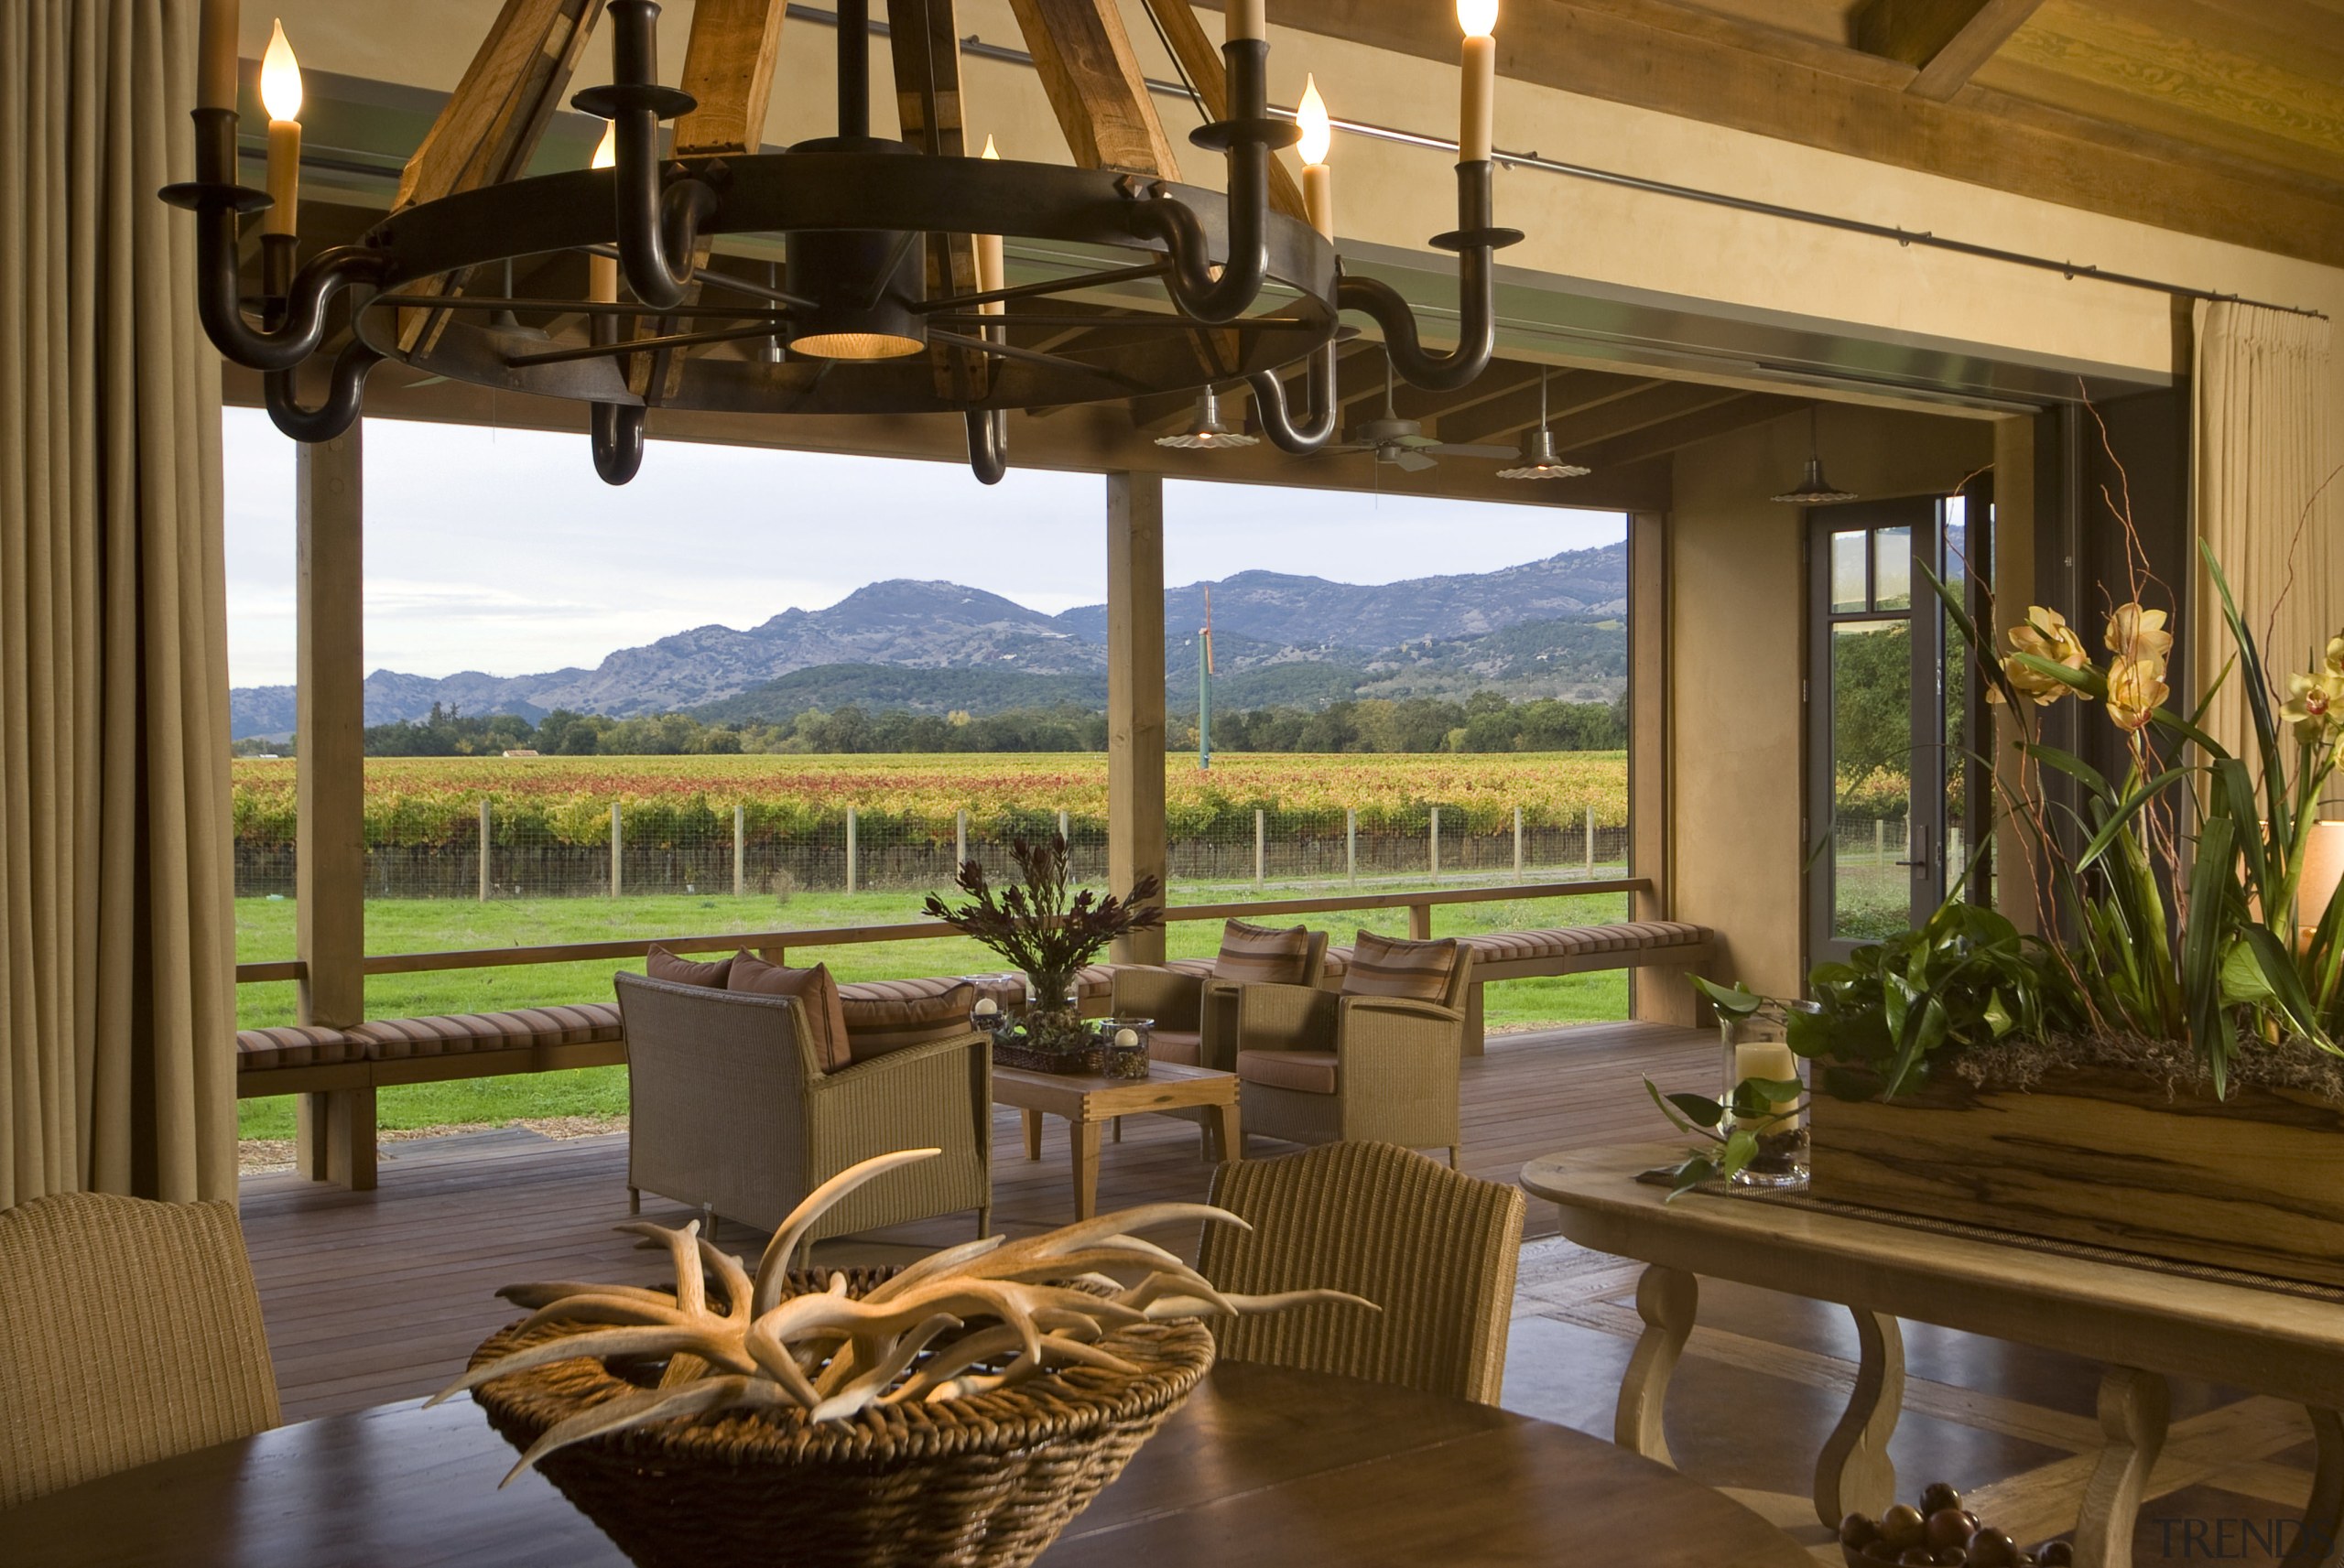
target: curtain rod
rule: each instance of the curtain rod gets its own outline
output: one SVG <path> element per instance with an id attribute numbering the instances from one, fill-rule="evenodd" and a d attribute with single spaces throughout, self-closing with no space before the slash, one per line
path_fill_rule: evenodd
<path id="1" fill-rule="evenodd" d="M 1497 164 L 1894 242 L 1904 247 L 1923 247 L 2022 267 L 2189 299 L 2241 304 L 2322 320 L 2329 317 L 2318 309 L 2263 300 L 1941 235 L 1771 202 L 1500 148 L 1492 153 Z M 1373 123 L 1333 117 L 1333 127 L 1362 137 L 1455 155 L 1457 141 Z M 962 54 L 1034 68 L 1034 57 L 1025 49 L 988 43 L 972 35 L 960 41 Z M 1145 85 L 1155 93 L 1197 103 L 1197 92 L 1188 82 L 1144 78 Z M 836 12 L 792 3 L 787 8 L 788 16 L 812 24 L 837 27 Z M 884 38 L 889 30 L 885 22 L 872 22 L 871 32 Z M 1272 114 L 1293 119 L 1293 110 L 1273 105 Z"/>

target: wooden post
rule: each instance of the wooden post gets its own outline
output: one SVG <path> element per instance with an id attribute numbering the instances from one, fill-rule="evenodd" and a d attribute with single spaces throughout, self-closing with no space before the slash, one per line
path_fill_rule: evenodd
<path id="1" fill-rule="evenodd" d="M 1265 810 L 1257 807 L 1253 814 L 1253 881 L 1258 889 L 1265 884 Z"/>
<path id="2" fill-rule="evenodd" d="M 615 900 L 623 894 L 623 830 L 621 804 L 613 801 L 610 815 L 610 896 Z"/>
<path id="3" fill-rule="evenodd" d="M 1518 882 L 1523 880 L 1525 869 L 1524 837 L 1524 821 L 1522 809 L 1518 805 L 1513 811 L 1513 861 L 1514 878 Z"/>
<path id="4" fill-rule="evenodd" d="M 1438 881 L 1440 872 L 1440 808 L 1436 806 L 1430 808 L 1428 839 L 1428 866 L 1429 879 Z"/>
<path id="5" fill-rule="evenodd" d="M 1629 772 L 1628 873 L 1650 881 L 1650 891 L 1635 895 L 1629 911 L 1633 919 L 1657 922 L 1677 917 L 1671 885 L 1673 832 L 1671 661 L 1670 595 L 1667 522 L 1664 514 L 1640 512 L 1630 516 L 1628 529 Z M 1637 1020 L 1687 1025 L 1696 1023 L 1695 993 L 1679 969 L 1630 970 L 1630 1014 Z"/>
<path id="6" fill-rule="evenodd" d="M 954 867 L 956 876 L 960 867 L 966 863 L 968 857 L 967 840 L 968 829 L 968 813 L 964 808 L 956 812 L 956 828 Z"/>
<path id="7" fill-rule="evenodd" d="M 857 892 L 858 824 L 858 809 L 851 806 L 847 810 L 845 828 L 845 892 L 851 895 Z"/>
<path id="8" fill-rule="evenodd" d="M 1874 818 L 1874 824 L 1872 861 L 1876 865 L 1885 865 L 1887 859 L 1885 845 L 1884 818 Z"/>
<path id="9" fill-rule="evenodd" d="M 486 796 L 479 804 L 478 900 L 484 903 L 490 902 L 493 893 L 492 861 L 492 804 Z"/>
<path id="10" fill-rule="evenodd" d="M 1347 881 L 1355 884 L 1357 880 L 1357 813 L 1355 808 L 1346 808 L 1346 856 Z"/>
<path id="11" fill-rule="evenodd" d="M 1584 835 L 1584 870 L 1589 881 L 1595 877 L 1596 856 L 1596 809 L 1590 805 L 1586 807 Z"/>
<path id="12" fill-rule="evenodd" d="M 1071 843 L 1069 820 L 1069 813 L 1061 807 L 1057 814 L 1057 830 L 1058 838 Z"/>
<path id="13" fill-rule="evenodd" d="M 346 1029 L 364 1022 L 365 852 L 363 816 L 364 750 L 363 425 L 354 425 L 341 438 L 297 447 L 297 806 L 299 834 L 297 860 L 297 952 L 308 968 L 299 990 L 298 1017 L 305 1023 Z M 297 1101 L 297 1162 L 307 1176 L 363 1191 L 375 1186 L 375 1090 L 369 1087 L 302 1094 Z"/>
<path id="14" fill-rule="evenodd" d="M 1432 936 L 1432 904 L 1428 902 L 1416 902 L 1407 905 L 1410 938 L 1414 940 L 1430 940 Z"/>
<path id="15" fill-rule="evenodd" d="M 745 805 L 736 803 L 733 814 L 733 843 L 732 873 L 733 895 L 738 898 L 745 895 Z"/>
<path id="16" fill-rule="evenodd" d="M 1145 876 L 1165 882 L 1169 866 L 1166 832 L 1165 627 L 1164 623 L 1163 485 L 1161 475 L 1117 472 L 1107 475 L 1108 658 L 1108 853 L 1110 890 L 1121 896 Z M 1117 963 L 1162 964 L 1167 952 L 1161 927 L 1116 940 L 1109 955 Z"/>

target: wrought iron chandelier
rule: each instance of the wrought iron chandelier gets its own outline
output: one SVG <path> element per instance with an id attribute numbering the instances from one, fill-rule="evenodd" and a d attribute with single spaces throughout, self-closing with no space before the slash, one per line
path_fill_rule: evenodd
<path id="1" fill-rule="evenodd" d="M 1261 435 L 1294 455 L 1322 449 L 1337 433 L 1336 347 L 1344 311 L 1372 319 L 1401 378 L 1426 390 L 1456 390 L 1481 373 L 1494 348 L 1493 253 L 1524 236 L 1493 224 L 1490 133 L 1497 0 L 1457 0 L 1466 59 L 1456 228 L 1429 242 L 1459 257 L 1459 341 L 1446 353 L 1427 351 L 1404 297 L 1378 279 L 1347 274 L 1334 246 L 1328 124 L 1313 83 L 1298 124 L 1269 113 L 1262 0 L 1230 0 L 1222 56 L 1227 114 L 1189 138 L 1226 159 L 1227 193 L 1117 170 L 940 155 L 871 134 L 868 0 L 840 0 L 837 9 L 838 133 L 772 155 L 662 157 L 659 125 L 694 109 L 694 98 L 658 81 L 656 0 L 607 0 L 613 82 L 576 93 L 573 106 L 611 122 L 596 168 L 507 180 L 403 207 L 355 240 L 302 257 L 295 223 L 299 82 L 280 30 L 262 71 L 270 123 L 268 190 L 236 182 L 236 0 L 205 0 L 195 178 L 161 193 L 197 215 L 197 297 L 202 325 L 223 356 L 262 374 L 270 417 L 296 440 L 331 439 L 359 416 L 367 373 L 385 358 L 458 382 L 588 403 L 594 468 L 614 485 L 638 471 L 648 407 L 794 415 L 954 414 L 964 419 L 971 468 L 988 484 L 1006 471 L 1007 411 L 1251 385 Z M 1011 287 L 1000 264 L 1002 237 L 1124 253 L 1114 265 Z M 512 264 L 566 252 L 591 257 L 586 297 L 514 297 Z M 695 261 L 726 235 L 779 236 L 786 256 L 780 278 L 764 285 Z M 1272 210 L 1271 154 L 1302 140 L 1308 222 Z M 1062 296 L 1145 282 L 1167 306 L 1072 316 Z M 320 405 L 300 403 L 294 377 L 344 318 L 351 329 Z M 260 298 L 248 307 L 238 273 L 241 220 L 262 214 Z M 1092 328 L 1081 349 L 1018 342 L 1021 329 Z M 973 288 L 931 254 L 954 240 L 974 240 Z M 564 337 L 520 324 L 516 310 L 584 320 Z M 736 357 L 700 351 L 761 339 L 770 351 Z M 1305 364 L 1303 408 L 1290 407 L 1285 373 Z M 473 293 L 474 280 L 503 277 L 501 291 Z"/>

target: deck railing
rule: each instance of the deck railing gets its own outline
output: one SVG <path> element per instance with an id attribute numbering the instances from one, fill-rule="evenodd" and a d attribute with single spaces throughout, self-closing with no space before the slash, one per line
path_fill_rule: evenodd
<path id="1" fill-rule="evenodd" d="M 823 947 L 950 937 L 959 934 L 940 922 L 921 922 L 651 937 L 538 946 L 367 956 L 362 964 L 367 977 L 640 958 L 655 945 L 680 953 L 749 948 L 774 957 L 794 947 Z M 1167 922 L 1207 921 L 1403 907 L 1409 911 L 1410 935 L 1420 938 L 1431 935 L 1431 911 L 1437 906 L 1650 892 L 1650 879 L 1633 877 L 1460 887 L 1407 888 L 1324 896 L 1201 903 L 1167 907 Z M 239 984 L 305 980 L 309 964 L 298 958 L 238 964 L 235 976 Z"/>

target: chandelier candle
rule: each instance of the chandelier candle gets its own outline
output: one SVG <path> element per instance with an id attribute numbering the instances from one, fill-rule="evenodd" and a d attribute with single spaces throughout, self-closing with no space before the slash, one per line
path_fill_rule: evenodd
<path id="1" fill-rule="evenodd" d="M 609 304 L 616 302 L 618 292 L 618 261 L 614 256 L 593 254 L 589 256 L 589 297 L 591 302 Z M 613 168 L 615 162 L 615 121 L 608 125 L 591 158 L 591 167 L 596 169 Z"/>
<path id="2" fill-rule="evenodd" d="M 236 106 L 240 16 L 238 0 L 203 0 L 200 19 L 198 107 L 233 111 Z"/>
<path id="3" fill-rule="evenodd" d="M 1003 235 L 995 233 L 973 236 L 978 293 L 993 293 L 1005 287 L 1005 264 Z M 1000 157 L 993 136 L 988 135 L 981 158 L 998 162 Z M 998 315 L 1005 312 L 1006 301 L 990 300 L 980 308 L 982 314 Z"/>
<path id="4" fill-rule="evenodd" d="M 1495 47 L 1493 30 L 1499 8 L 1498 0 L 1457 0 L 1458 18 L 1465 35 L 1462 45 L 1460 157 L 1461 162 L 1480 162 L 1491 159 L 1493 145 Z"/>
<path id="5" fill-rule="evenodd" d="M 303 96 L 298 65 L 280 22 L 275 23 L 260 71 L 260 94 L 269 118 L 266 149 L 266 187 L 272 202 L 264 218 L 264 235 L 292 237 L 297 232 L 301 132 L 298 118 Z"/>
<path id="6" fill-rule="evenodd" d="M 1264 41 L 1266 38 L 1265 15 L 1265 0 L 1230 0 L 1226 12 L 1225 39 L 1232 42 L 1242 40 Z"/>
<path id="7" fill-rule="evenodd" d="M 1335 235 L 1331 172 L 1326 164 L 1331 144 L 1331 124 L 1327 107 L 1315 84 L 1315 77 L 1308 77 L 1297 113 L 1297 123 L 1302 134 L 1297 147 L 1304 163 L 1303 191 L 1309 220 L 1318 233 L 1331 241 Z"/>

